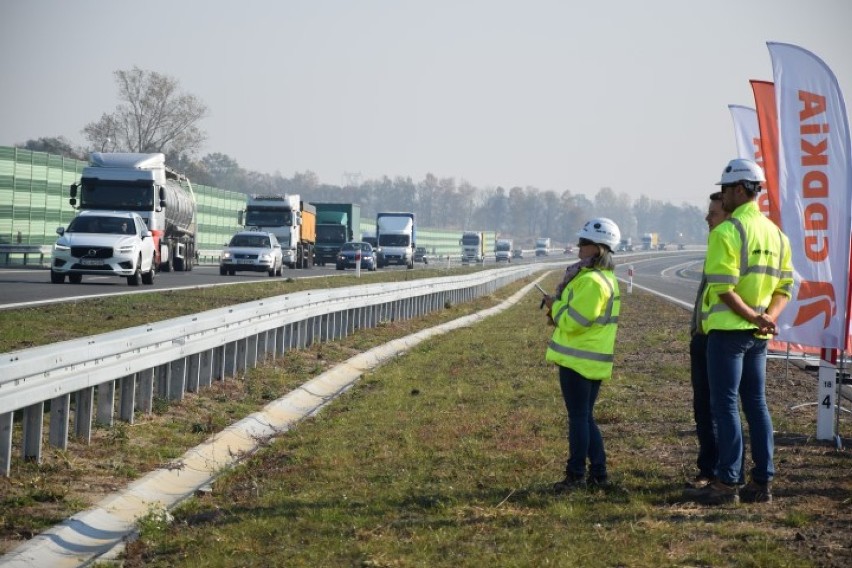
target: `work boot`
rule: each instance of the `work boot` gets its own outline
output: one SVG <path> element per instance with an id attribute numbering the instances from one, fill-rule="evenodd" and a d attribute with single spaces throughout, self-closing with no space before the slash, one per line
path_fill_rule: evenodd
<path id="1" fill-rule="evenodd" d="M 600 475 L 596 476 L 592 475 L 588 475 L 586 482 L 587 486 L 591 488 L 605 488 L 609 487 L 608 475 Z"/>
<path id="2" fill-rule="evenodd" d="M 692 498 L 696 502 L 707 505 L 712 505 L 735 504 L 739 502 L 739 498 L 736 486 L 726 484 L 718 480 L 715 480 L 703 488 L 696 491 Z"/>
<path id="3" fill-rule="evenodd" d="M 684 490 L 683 495 L 685 499 L 690 500 L 694 499 L 702 490 L 716 479 L 715 476 L 712 476 L 704 474 L 698 474 L 697 476 L 688 482 L 686 487 Z"/>
<path id="4" fill-rule="evenodd" d="M 747 503 L 766 503 L 772 501 L 771 486 L 771 482 L 762 483 L 751 480 L 749 483 L 739 490 L 740 501 Z"/>
<path id="5" fill-rule="evenodd" d="M 553 486 L 553 490 L 557 493 L 566 493 L 581 489 L 586 489 L 587 485 L 586 481 L 583 476 L 578 476 L 568 473 L 563 481 L 556 482 Z"/>

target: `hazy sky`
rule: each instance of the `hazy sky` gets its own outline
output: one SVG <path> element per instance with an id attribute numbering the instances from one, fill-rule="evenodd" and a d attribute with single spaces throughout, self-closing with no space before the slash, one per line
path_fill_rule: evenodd
<path id="1" fill-rule="evenodd" d="M 211 114 L 201 124 L 209 138 L 200 155 L 216 151 L 230 155 L 244 168 L 291 177 L 295 172 L 314 171 L 324 183 L 341 184 L 347 171 L 368 178 L 408 176 L 419 182 L 427 173 L 466 181 L 480 188 L 523 186 L 593 195 L 603 186 L 616 192 L 702 206 L 727 160 L 735 156 L 735 141 L 728 104 L 754 105 L 749 79 L 773 80 L 767 41 L 794 43 L 816 53 L 835 72 L 848 102 L 852 93 L 852 0 L 517 0 L 303 0 L 143 0 L 0 0 L 0 146 L 60 135 L 82 145 L 82 128 L 118 104 L 114 71 L 135 66 L 169 75 L 208 106 Z"/>

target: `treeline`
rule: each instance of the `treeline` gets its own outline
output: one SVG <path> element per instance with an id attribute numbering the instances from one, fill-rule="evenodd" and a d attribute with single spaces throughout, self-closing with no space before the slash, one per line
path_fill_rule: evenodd
<path id="1" fill-rule="evenodd" d="M 560 193 L 528 186 L 478 188 L 465 181 L 458 182 L 453 178 L 440 178 L 430 174 L 418 182 L 409 177 L 370 179 L 343 186 L 323 184 L 313 172 L 296 173 L 290 179 L 278 173 L 267 174 L 246 170 L 232 157 L 218 153 L 210 153 L 198 160 L 182 156 L 166 156 L 169 166 L 186 174 L 193 182 L 249 194 L 300 194 L 303 200 L 315 202 L 349 202 L 361 204 L 362 218 L 371 219 L 380 211 L 414 211 L 420 226 L 448 230 L 475 230 L 492 231 L 531 246 L 535 237 L 548 236 L 561 245 L 575 243 L 577 232 L 585 221 L 594 216 L 608 216 L 618 224 L 624 236 L 638 240 L 643 233 L 656 232 L 664 243 L 703 244 L 706 240 L 705 210 L 688 204 L 675 205 L 642 196 L 637 200 L 606 187 L 599 189 L 593 197 L 567 190 Z M 18 146 L 31 150 L 55 153 L 86 160 L 85 153 L 61 138 L 31 140 Z"/>

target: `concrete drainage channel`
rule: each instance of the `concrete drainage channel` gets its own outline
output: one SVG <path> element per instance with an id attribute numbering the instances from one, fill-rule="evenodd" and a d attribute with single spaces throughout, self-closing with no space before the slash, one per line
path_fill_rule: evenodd
<path id="1" fill-rule="evenodd" d="M 189 450 L 177 462 L 183 467 L 156 470 L 133 483 L 124 490 L 104 499 L 96 506 L 73 516 L 66 521 L 42 533 L 0 558 L 0 566 L 11 568 L 49 567 L 54 568 L 85 566 L 97 561 L 115 560 L 124 549 L 124 544 L 134 536 L 136 520 L 152 511 L 171 509 L 214 480 L 218 474 L 258 448 L 260 442 L 290 429 L 303 419 L 316 413 L 352 386 L 366 372 L 407 351 L 426 339 L 477 323 L 512 306 L 531 290 L 535 283 L 530 283 L 499 305 L 393 341 L 356 356 L 320 375 L 257 412 L 230 426 L 204 443 Z M 536 279 L 536 283 L 545 278 L 545 274 Z"/>

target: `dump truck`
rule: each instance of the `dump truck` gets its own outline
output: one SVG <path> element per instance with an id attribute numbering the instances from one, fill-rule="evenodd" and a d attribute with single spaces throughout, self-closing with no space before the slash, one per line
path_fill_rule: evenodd
<path id="1" fill-rule="evenodd" d="M 654 250 L 658 249 L 659 245 L 659 237 L 658 233 L 652 232 L 644 233 L 642 237 L 642 250 Z"/>
<path id="2" fill-rule="evenodd" d="M 283 263 L 292 269 L 296 268 L 307 269 L 313 266 L 314 250 L 316 239 L 316 210 L 314 206 L 301 200 L 299 194 L 285 195 L 253 195 L 247 198 L 246 209 L 238 213 L 238 223 L 246 229 L 273 233 L 279 241 L 282 251 Z"/>

